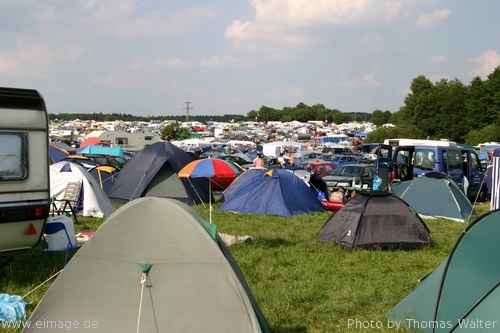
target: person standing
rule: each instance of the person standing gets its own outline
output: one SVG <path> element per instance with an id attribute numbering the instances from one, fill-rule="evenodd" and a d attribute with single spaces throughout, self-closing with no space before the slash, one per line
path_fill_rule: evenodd
<path id="1" fill-rule="evenodd" d="M 293 152 L 289 152 L 288 158 L 289 156 L 288 162 L 290 166 L 294 166 L 295 164 L 295 158 L 293 154 L 291 153 Z"/>
<path id="2" fill-rule="evenodd" d="M 281 168 L 284 169 L 285 167 L 286 162 L 284 158 L 283 153 L 280 153 L 277 159 L 278 163 L 279 163 Z"/>
<path id="3" fill-rule="evenodd" d="M 259 167 L 263 168 L 264 167 L 264 163 L 263 154 L 259 153 L 261 154 L 256 155 L 258 156 L 253 160 L 254 167 Z"/>

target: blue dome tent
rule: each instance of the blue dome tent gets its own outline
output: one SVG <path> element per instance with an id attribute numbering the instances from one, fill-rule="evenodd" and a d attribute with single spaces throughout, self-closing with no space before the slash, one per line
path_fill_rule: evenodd
<path id="1" fill-rule="evenodd" d="M 220 206 L 220 211 L 228 211 L 246 213 L 275 215 L 282 216 L 289 216 L 324 211 L 324 209 L 320 202 L 314 189 L 307 186 L 305 182 L 288 171 L 280 169 L 250 169 L 238 177 L 226 190 L 222 199 L 225 202 Z"/>

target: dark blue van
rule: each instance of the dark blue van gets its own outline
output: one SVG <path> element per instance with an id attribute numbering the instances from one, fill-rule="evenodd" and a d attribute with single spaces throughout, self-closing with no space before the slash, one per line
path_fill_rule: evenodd
<path id="1" fill-rule="evenodd" d="M 398 146 L 392 147 L 392 161 L 394 173 L 393 178 L 402 181 L 409 180 L 423 175 L 428 172 L 440 172 L 445 173 L 459 185 L 464 191 L 471 201 L 484 201 L 487 197 L 487 187 L 483 180 L 485 173 L 478 156 L 474 150 L 469 148 L 438 146 L 423 146 Z"/>

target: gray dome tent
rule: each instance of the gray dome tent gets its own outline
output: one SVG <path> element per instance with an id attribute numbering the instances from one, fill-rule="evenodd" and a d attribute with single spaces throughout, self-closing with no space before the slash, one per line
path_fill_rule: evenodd
<path id="1" fill-rule="evenodd" d="M 476 215 L 471 202 L 455 182 L 445 174 L 437 172 L 428 172 L 423 176 L 407 181 L 402 182 L 398 185 L 392 186 L 392 192 L 406 202 L 419 214 L 423 216 L 446 218 L 458 222 L 467 222 L 472 216 Z"/>
<path id="2" fill-rule="evenodd" d="M 186 152 L 169 142 L 157 142 L 139 151 L 130 161 L 128 161 L 118 174 L 110 190 L 108 195 L 111 200 L 124 203 L 140 197 L 159 197 L 174 198 L 189 204 L 208 203 L 210 197 L 208 179 L 204 178 L 185 179 L 181 179 L 176 175 L 181 169 L 193 160 L 199 158 Z"/>
<path id="3" fill-rule="evenodd" d="M 352 249 L 356 247 L 370 248 L 374 247 L 387 248 L 419 248 L 433 245 L 433 241 L 430 235 L 430 231 L 420 217 L 401 199 L 387 192 L 381 191 L 365 191 L 346 202 L 342 208 L 331 216 L 326 222 L 317 237 L 317 241 L 330 241 L 338 244 L 347 249 Z"/>
<path id="4" fill-rule="evenodd" d="M 189 206 L 173 199 L 149 197 L 136 199 L 118 209 L 101 226 L 96 233 L 75 255 L 51 286 L 29 318 L 30 322 L 71 320 L 82 325 L 90 319 L 98 326 L 93 332 L 226 332 L 267 332 L 268 327 L 236 263 L 217 234 L 215 227 L 204 220 Z M 22 332 L 67 332 L 66 327 L 43 329 L 30 328 Z"/>

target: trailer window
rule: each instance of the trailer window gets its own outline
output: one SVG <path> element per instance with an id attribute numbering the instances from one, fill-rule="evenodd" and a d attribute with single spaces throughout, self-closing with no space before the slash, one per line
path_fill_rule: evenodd
<path id="1" fill-rule="evenodd" d="M 115 141 L 116 144 L 119 145 L 128 145 L 128 138 L 116 138 Z"/>
<path id="2" fill-rule="evenodd" d="M 28 175 L 27 164 L 27 135 L 24 133 L 0 133 L 0 180 L 22 180 L 26 179 Z"/>

